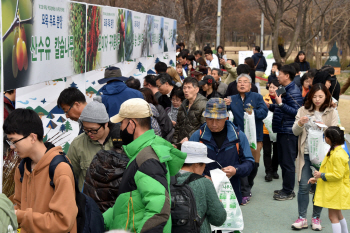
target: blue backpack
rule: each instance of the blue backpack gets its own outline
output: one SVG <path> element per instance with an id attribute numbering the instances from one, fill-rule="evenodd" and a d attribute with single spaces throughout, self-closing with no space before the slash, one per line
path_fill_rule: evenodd
<path id="1" fill-rule="evenodd" d="M 77 179 L 75 179 L 76 202 L 78 209 L 78 214 L 76 219 L 77 221 L 77 233 L 101 233 L 105 232 L 104 227 L 104 220 L 102 214 L 94 200 L 90 197 L 80 192 L 77 183 Z M 50 163 L 49 168 L 50 186 L 55 190 L 55 185 L 53 181 L 54 173 L 56 168 L 59 163 L 64 162 L 68 164 L 71 168 L 74 176 L 73 168 L 71 164 L 64 153 L 55 156 Z M 21 183 L 23 180 L 25 162 L 30 160 L 26 158 L 20 162 L 19 169 L 21 177 L 20 179 Z"/>

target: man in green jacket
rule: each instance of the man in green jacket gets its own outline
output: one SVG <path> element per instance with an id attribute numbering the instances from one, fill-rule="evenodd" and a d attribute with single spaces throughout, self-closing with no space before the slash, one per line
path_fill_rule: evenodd
<path id="1" fill-rule="evenodd" d="M 178 172 L 182 166 L 187 154 L 176 149 L 168 142 L 162 138 L 155 135 L 154 131 L 150 129 L 151 121 L 152 111 L 149 105 L 145 100 L 138 98 L 134 98 L 126 101 L 122 104 L 119 113 L 110 119 L 113 123 L 117 123 L 121 122 L 120 130 L 120 134 L 124 144 L 123 148 L 130 160 L 124 173 L 122 181 L 119 188 L 119 195 L 113 207 L 109 209 L 103 214 L 106 230 L 123 229 L 139 233 L 149 232 L 156 233 L 164 232 L 171 233 L 170 202 L 170 176 L 174 176 Z"/>

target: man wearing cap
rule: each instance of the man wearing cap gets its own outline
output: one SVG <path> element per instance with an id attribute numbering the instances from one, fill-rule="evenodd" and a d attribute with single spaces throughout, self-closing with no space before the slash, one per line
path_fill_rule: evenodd
<path id="1" fill-rule="evenodd" d="M 229 115 L 227 111 L 225 101 L 220 98 L 212 98 L 207 103 L 205 111 L 203 112 L 206 122 L 191 136 L 190 141 L 195 141 L 204 143 L 208 149 L 208 157 L 216 161 L 215 163 L 207 164 L 204 174 L 211 176 L 209 171 L 217 168 L 222 169 L 230 179 L 231 183 L 236 195 L 238 201 L 242 204 L 242 197 L 240 189 L 240 177 L 244 177 L 250 174 L 254 165 L 254 161 L 246 135 L 231 122 L 228 119 Z"/>
<path id="2" fill-rule="evenodd" d="M 102 102 L 105 106 L 107 110 L 109 117 L 111 117 L 115 115 L 119 112 L 120 106 L 123 102 L 131 98 L 143 98 L 142 93 L 137 90 L 130 88 L 123 82 L 129 78 L 122 76 L 121 70 L 117 67 L 110 67 L 105 69 L 104 78 L 98 80 L 99 84 L 108 83 L 102 87 L 99 91 L 103 94 L 102 97 Z"/>
<path id="3" fill-rule="evenodd" d="M 125 152 L 130 159 L 130 161 L 124 173 L 122 181 L 119 188 L 119 195 L 113 207 L 109 209 L 103 214 L 106 230 L 121 229 L 130 230 L 134 232 L 171 232 L 170 203 L 169 193 L 170 177 L 175 175 L 179 171 L 183 164 L 187 154 L 176 149 L 168 142 L 164 139 L 155 135 L 153 130 L 150 128 L 152 112 L 150 106 L 144 99 L 134 98 L 126 101 L 122 104 L 119 113 L 110 119 L 114 123 L 121 123 L 120 130 L 120 134 L 125 146 L 123 146 Z"/>
<path id="4" fill-rule="evenodd" d="M 95 97 L 93 101 L 85 106 L 81 114 L 79 119 L 82 123 L 82 127 L 85 133 L 83 133 L 76 137 L 72 142 L 67 153 L 67 156 L 70 160 L 73 167 L 74 174 L 78 178 L 79 190 L 82 190 L 87 170 L 93 158 L 100 149 L 109 150 L 114 148 L 112 147 L 119 145 L 121 140 L 120 135 L 120 126 L 109 122 L 109 118 L 105 106 L 101 102 L 101 97 Z"/>

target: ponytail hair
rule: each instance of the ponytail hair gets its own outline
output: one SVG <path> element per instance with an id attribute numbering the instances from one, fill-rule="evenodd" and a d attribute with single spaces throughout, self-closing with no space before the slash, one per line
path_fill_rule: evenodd
<path id="1" fill-rule="evenodd" d="M 254 49 L 258 52 L 262 54 L 260 55 L 263 55 L 263 51 L 260 50 L 262 49 L 258 46 L 255 46 Z"/>
<path id="2" fill-rule="evenodd" d="M 327 152 L 327 156 L 330 156 L 331 151 L 333 151 L 334 150 L 336 146 L 344 144 L 345 141 L 344 132 L 340 127 L 336 126 L 329 126 L 324 133 L 325 137 L 327 137 L 331 142 L 330 149 L 328 153 Z"/>

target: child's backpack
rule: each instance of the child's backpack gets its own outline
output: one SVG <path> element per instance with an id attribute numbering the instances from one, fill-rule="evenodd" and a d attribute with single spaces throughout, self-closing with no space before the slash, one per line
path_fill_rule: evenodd
<path id="1" fill-rule="evenodd" d="M 181 184 L 177 184 L 177 176 L 171 177 L 171 184 L 170 188 L 171 194 L 171 209 L 172 229 L 172 233 L 182 233 L 189 232 L 193 233 L 200 232 L 200 227 L 204 221 L 205 217 L 204 215 L 201 219 L 197 212 L 196 203 L 191 187 L 188 184 L 191 182 L 204 177 L 197 174 L 193 173 Z"/>
<path id="2" fill-rule="evenodd" d="M 79 190 L 77 182 L 77 179 L 75 179 L 76 203 L 78 208 L 78 212 L 76 220 L 77 220 L 77 233 L 104 233 L 104 220 L 102 214 L 93 199 L 82 193 Z M 49 168 L 50 186 L 55 190 L 55 185 L 53 181 L 54 174 L 56 168 L 59 163 L 64 162 L 68 164 L 71 168 L 74 176 L 73 168 L 71 164 L 64 153 L 55 156 L 50 163 Z M 21 176 L 20 180 L 22 183 L 23 179 L 25 162 L 28 160 L 27 159 L 23 159 L 20 164 L 19 168 Z"/>

